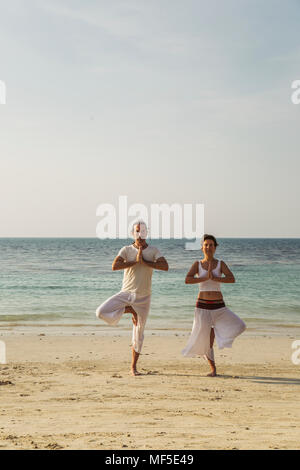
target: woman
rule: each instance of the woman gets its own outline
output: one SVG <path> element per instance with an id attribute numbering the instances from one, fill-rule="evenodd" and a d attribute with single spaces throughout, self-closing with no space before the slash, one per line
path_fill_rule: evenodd
<path id="1" fill-rule="evenodd" d="M 205 356 L 209 363 L 212 372 L 207 375 L 213 377 L 217 376 L 214 358 L 213 342 L 215 337 L 219 349 L 226 347 L 231 347 L 235 338 L 245 330 L 246 326 L 242 320 L 230 310 L 225 305 L 221 291 L 220 283 L 234 283 L 235 279 L 231 271 L 223 261 L 214 258 L 214 254 L 218 245 L 217 241 L 213 235 L 204 234 L 202 244 L 202 250 L 204 255 L 204 259 L 195 262 L 188 273 L 185 280 L 185 284 L 192 284 L 199 283 L 199 294 L 196 304 L 194 321 L 191 335 L 186 347 L 181 353 L 185 356 L 192 356 L 201 355 Z"/>

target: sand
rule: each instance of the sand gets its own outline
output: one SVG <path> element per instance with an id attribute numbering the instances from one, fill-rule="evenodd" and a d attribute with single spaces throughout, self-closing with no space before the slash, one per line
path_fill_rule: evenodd
<path id="1" fill-rule="evenodd" d="M 291 360 L 293 340 L 300 338 L 289 336 L 257 336 L 244 334 L 237 338 L 232 349 L 215 350 L 218 378 L 205 377 L 209 370 L 207 362 L 201 358 L 183 358 L 180 353 L 187 340 L 187 333 L 165 335 L 146 333 L 143 352 L 138 363 L 142 376 L 132 377 L 129 373 L 130 357 L 130 331 L 127 336 L 106 337 L 96 334 L 59 335 L 13 334 L 0 337 L 7 344 L 7 364 L 0 365 L 0 449 L 256 449 L 300 449 L 300 365 L 295 365 Z"/>

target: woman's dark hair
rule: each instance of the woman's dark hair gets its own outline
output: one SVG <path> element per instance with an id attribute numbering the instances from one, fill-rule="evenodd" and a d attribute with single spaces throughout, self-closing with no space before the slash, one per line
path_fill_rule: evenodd
<path id="1" fill-rule="evenodd" d="M 212 235 L 206 234 L 204 234 L 202 238 L 202 245 L 204 241 L 208 239 L 213 241 L 216 248 L 218 245 L 216 238 Z"/>

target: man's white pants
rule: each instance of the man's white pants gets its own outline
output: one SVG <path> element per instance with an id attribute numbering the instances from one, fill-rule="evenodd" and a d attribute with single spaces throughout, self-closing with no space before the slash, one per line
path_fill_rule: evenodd
<path id="1" fill-rule="evenodd" d="M 137 314 L 138 320 L 137 326 L 133 325 L 132 342 L 132 346 L 137 353 L 140 353 L 142 348 L 144 337 L 144 330 L 150 308 L 151 298 L 151 294 L 146 296 L 137 298 L 136 293 L 124 291 L 121 291 L 109 298 L 98 307 L 96 311 L 96 315 L 98 318 L 103 320 L 110 325 L 116 325 L 119 321 L 124 313 L 126 306 L 131 305 Z"/>

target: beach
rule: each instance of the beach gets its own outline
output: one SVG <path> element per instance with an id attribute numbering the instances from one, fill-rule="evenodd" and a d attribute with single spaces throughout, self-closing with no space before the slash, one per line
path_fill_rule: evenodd
<path id="1" fill-rule="evenodd" d="M 104 335 L 94 331 L 53 334 L 29 331 L 24 334 L 13 330 L 0 337 L 6 344 L 7 364 L 0 364 L 1 417 L 0 422 L 0 449 L 121 449 L 126 450 L 149 449 L 300 449 L 300 365 L 295 365 L 291 360 L 293 340 L 300 339 L 298 334 L 265 335 L 246 332 L 236 339 L 231 349 L 215 350 L 218 377 L 205 377 L 209 370 L 207 362 L 202 358 L 183 358 L 180 350 L 185 346 L 189 332 L 146 332 L 143 349 L 138 365 L 142 376 L 134 377 L 129 374 L 131 354 L 130 343 L 132 333 L 128 330 L 126 334 Z"/>
<path id="2" fill-rule="evenodd" d="M 300 2 L 206 1 L 55 1 L 1 2 L 0 146 L 1 162 L 0 293 L 0 450 L 102 450 L 107 466 L 116 462 L 105 459 L 109 451 L 159 451 L 228 450 L 300 450 L 300 238 L 299 131 L 300 103 L 299 36 Z M 192 464 L 190 460 L 149 459 L 149 464 Z M 207 356 L 189 357 L 195 350 Z M 218 345 L 233 346 L 219 351 Z"/>

